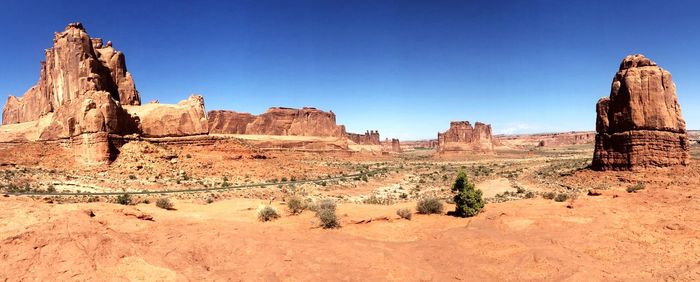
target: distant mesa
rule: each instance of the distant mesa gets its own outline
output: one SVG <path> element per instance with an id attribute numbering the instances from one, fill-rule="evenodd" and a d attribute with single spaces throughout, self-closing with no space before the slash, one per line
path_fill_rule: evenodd
<path id="1" fill-rule="evenodd" d="M 379 132 L 376 130 L 368 130 L 363 134 L 351 133 L 347 133 L 347 138 L 353 142 L 359 145 L 381 145 L 380 136 Z"/>
<path id="2" fill-rule="evenodd" d="M 597 102 L 596 139 L 592 168 L 598 170 L 630 170 L 649 167 L 662 167 L 689 164 L 689 141 L 684 120 L 677 99 L 675 85 L 669 72 L 641 54 L 628 56 L 624 58 L 613 80 L 610 96 L 602 98 Z"/>
<path id="3" fill-rule="evenodd" d="M 387 138 L 384 143 L 385 147 L 387 147 L 383 150 L 386 151 L 396 153 L 400 153 L 403 151 L 401 147 L 401 145 L 399 139 L 393 138 L 390 140 Z"/>
<path id="4" fill-rule="evenodd" d="M 343 137 L 345 137 L 345 126 L 336 124 L 336 115 L 332 112 L 327 112 L 310 107 L 306 107 L 299 109 L 280 107 L 274 107 L 269 109 L 264 113 L 256 116 L 248 113 L 241 113 L 233 111 L 222 110 L 210 111 L 208 114 L 208 121 L 211 134 L 233 134 L 299 136 Z"/>
<path id="5" fill-rule="evenodd" d="M 450 123 L 450 127 L 446 132 L 438 133 L 437 140 L 437 152 L 441 154 L 454 153 L 461 153 L 465 152 L 470 153 L 493 153 L 494 147 L 491 125 L 478 122 L 477 121 L 473 127 L 468 121 L 454 121 Z"/>

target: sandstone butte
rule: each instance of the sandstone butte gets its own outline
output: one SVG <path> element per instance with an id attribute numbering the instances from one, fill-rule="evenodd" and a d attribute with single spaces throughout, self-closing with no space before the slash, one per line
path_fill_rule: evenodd
<path id="1" fill-rule="evenodd" d="M 342 137 L 346 134 L 344 125 L 336 125 L 336 115 L 332 112 L 326 112 L 310 107 L 305 107 L 301 109 L 276 107 L 268 109 L 265 113 L 256 116 L 248 113 L 240 113 L 233 111 L 222 110 L 210 111 L 208 114 L 208 118 L 210 133 L 217 134 L 240 134 L 263 135 L 284 135 L 307 136 Z"/>
<path id="2" fill-rule="evenodd" d="M 110 41 L 104 44 L 101 38 L 90 38 L 81 23 L 71 23 L 61 32 L 55 33 L 52 48 L 46 50 L 45 59 L 41 64 L 39 81 L 21 97 L 10 96 L 3 110 L 0 143 L 9 144 L 32 142 L 60 142 L 72 150 L 76 160 L 79 164 L 96 165 L 109 163 L 118 155 L 120 146 L 130 140 L 142 138 L 172 138 L 200 136 L 211 139 L 210 133 L 229 134 L 289 135 L 333 137 L 347 141 L 344 126 L 336 124 L 335 114 L 312 108 L 295 109 L 285 108 L 270 108 L 267 112 L 257 116 L 229 111 L 212 111 L 206 114 L 203 96 L 193 95 L 177 104 L 161 104 L 156 101 L 143 105 L 131 74 L 127 71 L 124 53 L 115 50 Z M 331 145 L 347 148 L 346 141 L 339 141 Z"/>
<path id="3" fill-rule="evenodd" d="M 473 152 L 489 153 L 493 152 L 494 147 L 492 133 L 491 125 L 478 122 L 477 121 L 473 127 L 468 121 L 454 121 L 450 123 L 450 128 L 446 131 L 438 134 L 437 152 L 442 154 L 449 153 L 475 153 Z"/>
<path id="4" fill-rule="evenodd" d="M 368 130 L 363 134 L 351 133 L 347 133 L 347 138 L 357 144 L 362 145 L 379 145 L 381 144 L 379 131 L 375 130 Z"/>
<path id="5" fill-rule="evenodd" d="M 596 170 L 632 170 L 649 167 L 660 167 L 680 165 L 687 165 L 689 161 L 689 143 L 686 127 L 676 95 L 676 87 L 672 80 L 671 74 L 643 55 L 638 54 L 625 57 L 613 79 L 610 96 L 602 98 L 597 102 L 596 139 L 592 168 Z"/>

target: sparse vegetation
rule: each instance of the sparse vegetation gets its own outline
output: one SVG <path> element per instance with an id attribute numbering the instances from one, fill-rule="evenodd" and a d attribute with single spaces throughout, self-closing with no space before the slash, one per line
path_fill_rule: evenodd
<path id="1" fill-rule="evenodd" d="M 132 198 L 130 194 L 124 194 L 119 196 L 118 196 L 116 200 L 117 203 L 123 205 L 130 205 L 132 202 Z"/>
<path id="2" fill-rule="evenodd" d="M 416 208 L 417 213 L 422 214 L 438 214 L 442 213 L 443 209 L 443 205 L 441 201 L 438 199 L 434 197 L 427 197 L 429 198 L 425 198 L 418 201 Z"/>
<path id="3" fill-rule="evenodd" d="M 166 197 L 161 197 L 163 198 L 159 198 L 156 202 L 156 206 L 163 209 L 169 210 L 173 209 L 173 205 L 172 201 L 168 198 Z"/>
<path id="4" fill-rule="evenodd" d="M 453 197 L 456 207 L 454 214 L 461 217 L 470 217 L 478 214 L 484 206 L 484 202 L 481 190 L 475 188 L 475 185 L 467 179 L 466 172 L 460 171 L 452 187 L 452 192 L 457 194 Z"/>
<path id="5" fill-rule="evenodd" d="M 570 198 L 569 197 L 568 194 L 562 193 L 558 193 L 554 199 L 557 202 L 563 202 Z"/>
<path id="6" fill-rule="evenodd" d="M 629 193 L 636 193 L 637 191 L 645 189 L 645 185 L 643 182 L 639 182 L 635 184 L 627 187 L 626 190 Z"/>
<path id="7" fill-rule="evenodd" d="M 265 222 L 273 220 L 278 219 L 280 216 L 276 209 L 270 206 L 266 205 L 263 205 L 258 208 L 257 212 L 258 220 L 261 221 Z"/>
<path id="8" fill-rule="evenodd" d="M 306 204 L 300 197 L 296 196 L 290 198 L 287 202 L 287 207 L 290 213 L 294 215 L 302 213 L 306 208 Z"/>
<path id="9" fill-rule="evenodd" d="M 314 209 L 316 213 L 316 217 L 320 219 L 320 226 L 326 229 L 333 228 L 337 228 L 341 226 L 337 218 L 336 213 L 336 203 L 329 199 L 325 199 L 320 201 L 317 205 L 315 205 Z"/>
<path id="10" fill-rule="evenodd" d="M 206 202 L 208 204 L 210 204 L 214 202 L 215 201 L 215 197 L 210 195 L 210 196 L 207 197 Z"/>
<path id="11" fill-rule="evenodd" d="M 412 216 L 412 212 L 410 209 L 406 208 L 401 208 L 396 211 L 396 213 L 399 217 L 404 219 L 411 220 Z"/>

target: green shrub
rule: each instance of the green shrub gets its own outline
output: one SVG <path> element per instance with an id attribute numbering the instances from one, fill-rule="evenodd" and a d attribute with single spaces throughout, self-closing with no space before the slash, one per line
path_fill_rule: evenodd
<path id="1" fill-rule="evenodd" d="M 418 201 L 416 208 L 417 213 L 424 214 L 437 214 L 442 213 L 443 209 L 443 205 L 441 201 L 438 199 L 434 197 L 428 197 L 430 198 L 425 198 Z"/>
<path id="2" fill-rule="evenodd" d="M 132 202 L 132 198 L 130 194 L 124 194 L 117 197 L 117 203 L 123 205 L 130 205 Z"/>
<path id="3" fill-rule="evenodd" d="M 324 209 L 329 209 L 335 211 L 336 207 L 336 203 L 332 200 L 330 199 L 324 199 L 322 200 L 321 200 L 310 208 L 312 210 L 316 212 L 317 212 Z"/>
<path id="4" fill-rule="evenodd" d="M 336 214 L 335 209 L 320 209 L 316 214 L 320 221 L 320 226 L 324 228 L 325 229 L 335 228 L 340 227 L 340 224 L 337 218 Z"/>
<path id="5" fill-rule="evenodd" d="M 563 193 L 558 193 L 554 199 L 557 202 L 562 202 L 566 201 L 569 197 L 567 194 Z"/>
<path id="6" fill-rule="evenodd" d="M 629 193 L 635 193 L 639 190 L 641 190 L 645 189 L 645 184 L 642 182 L 638 182 L 637 184 L 633 185 L 627 187 L 626 191 Z"/>
<path id="7" fill-rule="evenodd" d="M 288 209 L 291 214 L 299 214 L 304 210 L 306 209 L 306 204 L 300 197 L 294 196 L 295 197 L 291 197 L 287 202 L 287 205 Z"/>
<path id="8" fill-rule="evenodd" d="M 270 206 L 266 205 L 263 205 L 258 208 L 257 214 L 258 216 L 258 220 L 262 221 L 264 222 L 273 220 L 279 218 L 280 216 L 277 210 Z"/>
<path id="9" fill-rule="evenodd" d="M 340 227 L 340 224 L 336 215 L 336 204 L 333 200 L 327 199 L 323 199 L 317 204 L 313 208 L 316 213 L 316 217 L 319 218 L 321 227 L 327 229 Z"/>
<path id="10" fill-rule="evenodd" d="M 452 192 L 457 193 L 453 198 L 456 206 L 455 213 L 456 216 L 465 217 L 470 217 L 478 214 L 484 206 L 484 201 L 482 196 L 482 192 L 480 189 L 476 189 L 474 184 L 467 179 L 466 171 L 460 171 L 452 187 Z"/>
<path id="11" fill-rule="evenodd" d="M 404 219 L 411 220 L 412 216 L 412 212 L 410 209 L 406 208 L 401 208 L 396 211 L 396 214 L 400 217 Z"/>
<path id="12" fill-rule="evenodd" d="M 556 197 L 556 193 L 554 192 L 547 192 L 545 193 L 541 196 L 545 199 L 551 200 L 555 198 Z"/>
<path id="13" fill-rule="evenodd" d="M 173 204 L 170 200 L 170 199 L 166 197 L 161 197 L 163 198 L 159 198 L 156 202 L 156 206 L 163 209 L 170 210 L 173 208 Z"/>
<path id="14" fill-rule="evenodd" d="M 227 176 L 223 176 L 222 183 L 222 187 L 226 188 L 227 187 L 229 186 L 228 180 Z"/>

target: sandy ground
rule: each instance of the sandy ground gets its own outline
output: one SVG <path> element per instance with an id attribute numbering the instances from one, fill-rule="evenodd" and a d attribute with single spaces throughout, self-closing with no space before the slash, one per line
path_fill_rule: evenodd
<path id="1" fill-rule="evenodd" d="M 307 211 L 298 216 L 285 215 L 277 221 L 264 223 L 256 221 L 255 210 L 262 200 L 232 199 L 206 205 L 184 201 L 176 202 L 176 210 L 163 210 L 151 205 L 124 206 L 102 203 L 86 203 L 55 205 L 20 197 L 0 197 L 0 263 L 0 277 L 4 280 L 135 280 L 157 281 L 210 280 L 339 280 L 362 281 L 395 280 L 413 281 L 554 280 L 580 281 L 603 280 L 700 280 L 700 186 L 681 187 L 656 184 L 634 194 L 619 190 L 605 190 L 601 196 L 584 196 L 573 202 L 560 203 L 539 198 L 487 205 L 483 213 L 471 219 L 463 219 L 442 215 L 415 215 L 411 221 L 398 219 L 394 211 L 400 207 L 412 207 L 415 203 L 403 203 L 395 206 L 341 204 L 338 211 L 343 227 L 333 230 L 317 229 L 313 212 Z M 368 223 L 353 224 L 364 219 L 375 219 Z M 273 203 L 278 209 L 285 210 L 281 203 Z M 587 171 L 579 177 L 591 177 Z"/>

